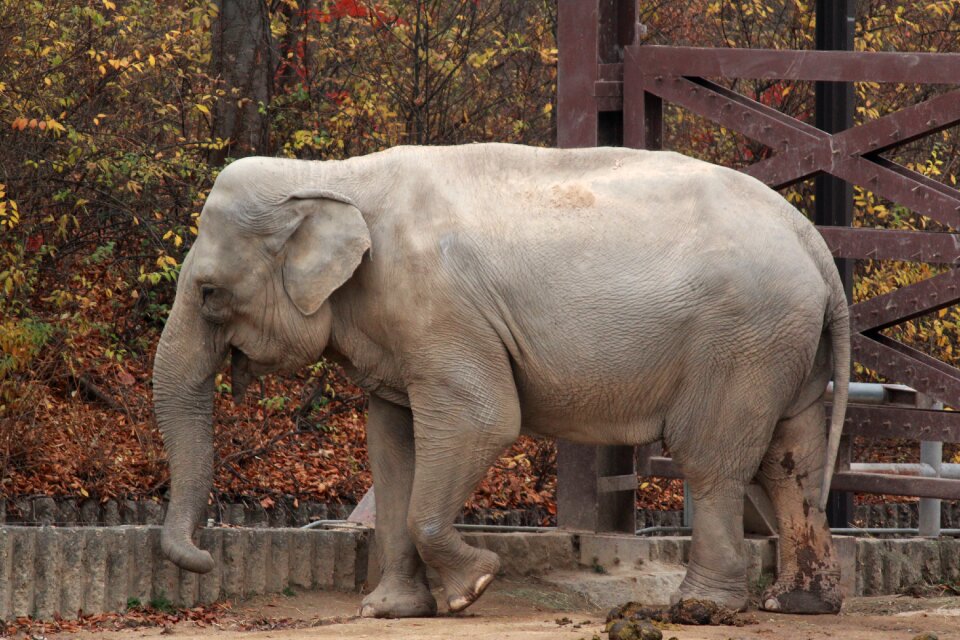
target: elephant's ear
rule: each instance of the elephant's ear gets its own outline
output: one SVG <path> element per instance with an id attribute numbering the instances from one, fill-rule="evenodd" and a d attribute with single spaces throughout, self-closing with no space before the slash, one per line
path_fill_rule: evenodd
<path id="1" fill-rule="evenodd" d="M 302 313 L 309 316 L 316 312 L 333 291 L 345 283 L 361 262 L 363 255 L 371 246 L 368 228 L 359 210 L 351 204 L 326 197 L 294 197 L 289 204 L 296 207 L 301 221 L 285 243 L 282 272 L 284 288 L 294 304 Z"/>

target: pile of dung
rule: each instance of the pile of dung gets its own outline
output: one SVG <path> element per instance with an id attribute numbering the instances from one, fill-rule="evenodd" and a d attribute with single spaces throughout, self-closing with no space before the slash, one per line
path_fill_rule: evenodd
<path id="1" fill-rule="evenodd" d="M 736 611 L 719 605 L 711 601 L 692 599 L 684 599 L 672 606 L 667 613 L 671 622 L 676 624 L 693 625 L 715 625 L 744 626 L 752 621 Z"/>
<path id="2" fill-rule="evenodd" d="M 606 630 L 610 640 L 662 640 L 663 635 L 661 629 L 667 625 L 717 625 L 742 626 L 756 622 L 750 618 L 710 601 L 694 599 L 684 599 L 667 609 L 651 607 L 635 602 L 629 602 L 610 611 L 607 616 Z"/>

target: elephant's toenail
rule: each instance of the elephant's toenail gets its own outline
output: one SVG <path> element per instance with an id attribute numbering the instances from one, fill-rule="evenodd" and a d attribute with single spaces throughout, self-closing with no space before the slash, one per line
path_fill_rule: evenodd
<path id="1" fill-rule="evenodd" d="M 768 598 L 764 603 L 764 609 L 770 611 L 780 611 L 780 605 L 778 600 L 774 598 Z"/>

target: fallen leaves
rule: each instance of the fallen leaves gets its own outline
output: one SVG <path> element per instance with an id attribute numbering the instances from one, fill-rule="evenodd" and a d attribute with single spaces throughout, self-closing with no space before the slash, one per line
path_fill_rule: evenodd
<path id="1" fill-rule="evenodd" d="M 66 619 L 59 616 L 48 622 L 38 621 L 28 617 L 19 617 L 0 627 L 7 636 L 22 634 L 32 637 L 55 633 L 73 633 L 81 631 L 112 631 L 148 627 L 161 627 L 165 630 L 160 633 L 169 633 L 173 625 L 185 621 L 191 621 L 200 626 L 219 626 L 224 618 L 232 609 L 230 601 L 168 611 L 163 611 L 147 606 L 135 606 L 122 613 L 105 613 L 89 615 L 83 615 L 79 611 L 76 618 Z"/>

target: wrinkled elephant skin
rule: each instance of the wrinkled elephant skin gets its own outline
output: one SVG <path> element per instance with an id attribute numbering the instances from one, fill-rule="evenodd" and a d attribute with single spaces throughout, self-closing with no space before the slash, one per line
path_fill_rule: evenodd
<path id="1" fill-rule="evenodd" d="M 262 158 L 241 159 L 222 170 L 205 205 L 198 236 L 182 267 L 175 303 L 157 351 L 154 402 L 172 467 L 172 502 L 162 535 L 163 548 L 178 565 L 194 571 L 210 571 L 214 561 L 192 541 L 211 487 L 213 458 L 211 418 L 212 378 L 230 355 L 237 397 L 253 376 L 307 366 L 324 355 L 337 361 L 370 395 L 368 442 L 374 480 L 382 581 L 361 607 L 365 617 L 433 616 L 438 608 L 425 579 L 427 565 L 437 571 L 449 610 L 460 611 L 476 600 L 500 569 L 497 554 L 466 545 L 452 525 L 461 507 L 496 457 L 522 433 L 559 437 L 581 443 L 639 445 L 662 439 L 687 478 L 697 516 L 687 574 L 676 597 L 705 599 L 738 609 L 746 604 L 742 517 L 744 486 L 757 477 L 775 505 L 781 535 L 779 580 L 763 595 L 762 606 L 774 611 L 821 612 L 839 609 L 838 571 L 822 509 L 842 425 L 850 358 L 847 306 L 831 254 L 812 225 L 780 196 L 747 175 L 671 153 L 617 149 L 553 150 L 496 144 L 453 147 L 404 147 L 344 161 L 311 162 Z M 834 411 L 828 430 L 820 398 L 830 377 L 836 380 Z"/>

